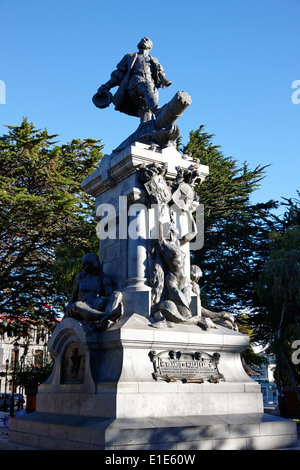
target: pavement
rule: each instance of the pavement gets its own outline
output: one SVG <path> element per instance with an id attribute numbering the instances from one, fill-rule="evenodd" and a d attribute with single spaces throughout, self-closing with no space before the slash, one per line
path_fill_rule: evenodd
<path id="1" fill-rule="evenodd" d="M 9 420 L 15 418 L 9 418 L 9 413 L 0 412 L 0 450 L 40 450 L 31 447 L 23 446 L 9 442 Z M 277 450 L 300 450 L 300 423 L 298 419 L 297 423 L 298 443 L 296 447 L 279 449 Z"/>
<path id="2" fill-rule="evenodd" d="M 11 418 L 9 417 L 9 413 L 5 412 L 0 412 L 0 450 L 32 450 L 28 447 L 21 446 L 9 442 L 9 421 Z"/>

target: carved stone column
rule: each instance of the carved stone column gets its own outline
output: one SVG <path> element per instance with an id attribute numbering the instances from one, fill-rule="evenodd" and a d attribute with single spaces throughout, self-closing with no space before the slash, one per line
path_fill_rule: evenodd
<path id="1" fill-rule="evenodd" d="M 150 248 L 153 247 L 156 227 L 153 215 L 149 209 L 151 205 L 143 184 L 139 181 L 138 168 L 143 164 L 155 163 L 159 164 L 168 163 L 167 177 L 169 181 L 175 179 L 179 167 L 189 169 L 194 163 L 191 158 L 184 157 L 173 147 L 157 151 L 144 144 L 137 143 L 130 145 L 120 153 L 104 156 L 100 163 L 99 169 L 82 182 L 82 187 L 85 192 L 95 197 L 96 214 L 101 212 L 101 207 L 106 204 L 112 206 L 112 213 L 115 217 L 115 225 L 112 225 L 112 233 L 117 235 L 100 240 L 99 252 L 104 271 L 116 280 L 118 290 L 122 291 L 123 295 L 125 314 L 137 313 L 147 317 L 150 315 L 151 303 L 151 289 L 148 283 L 148 271 L 150 259 Z M 186 255 L 186 273 L 189 274 L 189 243 L 184 248 Z M 182 216 L 177 223 L 182 225 L 179 230 L 183 235 L 186 229 L 186 222 Z M 204 179 L 208 173 L 208 168 L 202 164 L 201 171 Z M 197 306 L 193 310 L 197 311 Z"/>

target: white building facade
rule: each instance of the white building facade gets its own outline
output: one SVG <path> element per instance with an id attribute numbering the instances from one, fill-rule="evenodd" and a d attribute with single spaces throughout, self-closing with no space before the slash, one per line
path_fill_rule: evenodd
<path id="1" fill-rule="evenodd" d="M 47 331 L 43 328 L 36 325 L 28 326 L 25 322 L 23 327 L 17 329 L 12 327 L 11 328 L 4 316 L 0 316 L 0 326 L 2 326 L 0 333 L 0 393 L 11 392 L 10 386 L 11 375 L 14 369 L 15 361 L 17 366 L 24 365 L 44 365 L 49 357 L 49 354 L 47 350 L 47 345 L 52 332 Z"/>

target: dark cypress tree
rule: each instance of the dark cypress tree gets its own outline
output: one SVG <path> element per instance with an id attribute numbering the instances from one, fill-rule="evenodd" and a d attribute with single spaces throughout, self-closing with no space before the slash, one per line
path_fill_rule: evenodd
<path id="1" fill-rule="evenodd" d="M 269 236 L 269 256 L 265 263 L 257 284 L 256 290 L 260 304 L 259 311 L 251 315 L 249 321 L 253 328 L 255 341 L 259 342 L 268 348 L 268 352 L 276 357 L 276 371 L 275 375 L 280 394 L 280 409 L 283 415 L 285 414 L 285 402 L 284 398 L 286 388 L 293 389 L 300 404 L 300 371 L 299 364 L 300 312 L 300 217 L 299 202 L 295 198 L 283 203 L 287 210 L 281 218 L 276 217 L 276 229 Z"/>
<path id="2" fill-rule="evenodd" d="M 61 310 L 65 292 L 58 293 L 57 287 L 61 282 L 70 265 L 78 263 L 78 257 L 96 241 L 95 224 L 89 217 L 93 204 L 81 188 L 81 180 L 94 170 L 102 156 L 100 142 L 89 139 L 82 140 L 74 140 L 70 143 L 60 146 L 55 142 L 56 135 L 49 135 L 47 130 L 38 130 L 24 118 L 20 126 L 8 126 L 10 132 L 0 138 L 0 208 L 1 212 L 0 231 L 0 314 L 9 316 L 15 320 L 53 317 L 57 311 Z M 56 275 L 58 258 L 63 252 L 69 261 L 59 279 Z"/>
<path id="3" fill-rule="evenodd" d="M 264 177 L 267 166 L 258 166 L 252 171 L 246 162 L 240 167 L 234 158 L 224 156 L 219 146 L 213 144 L 213 135 L 204 132 L 204 125 L 197 130 L 191 132 L 188 144 L 181 149 L 185 153 L 190 152 L 200 163 L 209 166 L 209 175 L 201 185 L 196 189 L 200 199 L 200 203 L 204 204 L 204 245 L 201 250 L 195 251 L 192 255 L 194 263 L 201 267 L 203 274 L 200 284 L 203 302 L 205 306 L 219 310 L 240 311 L 246 309 L 252 309 L 258 304 L 254 287 L 268 254 L 268 234 L 272 223 L 269 211 L 277 205 L 273 200 L 264 203 L 256 204 L 251 203 L 251 194 L 258 189 Z"/>

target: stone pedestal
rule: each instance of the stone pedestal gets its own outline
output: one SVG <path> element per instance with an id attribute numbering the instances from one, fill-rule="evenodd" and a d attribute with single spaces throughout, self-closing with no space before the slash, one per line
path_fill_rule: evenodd
<path id="1" fill-rule="evenodd" d="M 139 314 L 133 314 L 129 317 L 125 317 L 110 329 L 102 333 L 86 332 L 75 319 L 67 319 L 56 328 L 49 345 L 51 353 L 58 357 L 53 375 L 47 382 L 40 386 L 37 403 L 37 411 L 65 413 L 73 413 L 76 408 L 76 414 L 86 416 L 92 411 L 93 416 L 109 418 L 141 418 L 201 415 L 248 413 L 263 413 L 260 386 L 246 375 L 240 359 L 240 353 L 248 344 L 248 337 L 225 328 L 213 329 L 208 332 L 199 332 L 199 327 L 190 325 L 171 328 L 164 330 L 153 328 L 149 320 Z M 82 357 L 77 376 L 75 360 L 81 353 Z M 198 361 L 193 357 L 197 351 L 202 355 Z M 167 378 L 163 372 L 165 366 L 170 371 Z M 171 358 L 169 352 L 182 353 Z"/>
<path id="2" fill-rule="evenodd" d="M 248 344 L 248 337 L 223 327 L 205 332 L 194 326 L 175 327 L 165 330 L 153 328 L 152 323 L 140 314 L 124 317 L 109 330 L 99 333 L 85 331 L 77 320 L 67 319 L 56 327 L 49 346 L 56 359 L 53 374 L 39 389 L 36 412 L 11 421 L 10 440 L 15 443 L 44 449 L 147 450 L 258 449 L 273 449 L 296 445 L 297 439 L 295 422 L 264 414 L 262 396 L 259 385 L 246 375 L 240 359 L 240 353 Z M 167 368 L 169 372 L 168 378 L 162 375 Z M 209 358 L 218 358 L 209 364 Z"/>
<path id="3" fill-rule="evenodd" d="M 162 329 L 156 328 L 151 315 L 151 289 L 148 283 L 150 250 L 153 238 L 128 236 L 128 230 L 139 227 L 150 232 L 155 230 L 146 192 L 137 175 L 137 167 L 143 163 L 168 163 L 168 179 L 175 178 L 178 167 L 189 168 L 193 161 L 179 154 L 174 147 L 155 152 L 147 146 L 137 143 L 112 156 L 105 155 L 98 170 L 83 181 L 82 188 L 96 198 L 96 215 L 107 227 L 107 237 L 100 240 L 100 255 L 104 272 L 115 278 L 117 289 L 123 293 L 124 314 L 118 322 L 101 332 L 90 330 L 78 320 L 66 318 L 56 327 L 49 344 L 49 349 L 55 357 L 55 366 L 51 377 L 39 387 L 36 412 L 11 420 L 10 437 L 11 442 L 43 449 L 179 450 L 222 449 L 269 449 L 293 446 L 297 441 L 296 424 L 291 421 L 264 415 L 262 395 L 258 384 L 248 377 L 242 366 L 240 354 L 249 345 L 249 338 L 241 333 L 222 327 L 205 330 L 196 325 L 178 324 Z M 200 316 L 200 300 L 195 296 L 192 301 L 192 314 Z M 188 244 L 185 271 L 189 274 L 189 249 Z M 201 165 L 200 170 L 204 180 L 209 168 Z"/>

